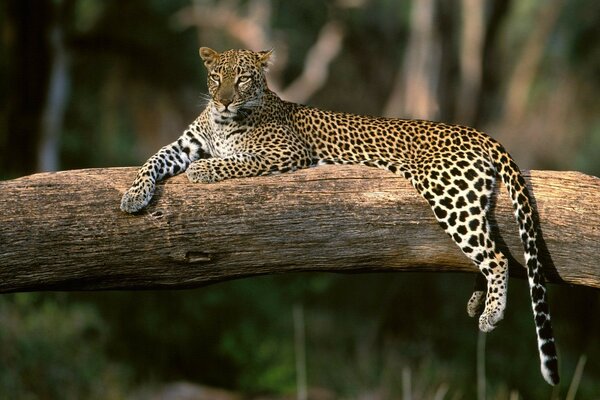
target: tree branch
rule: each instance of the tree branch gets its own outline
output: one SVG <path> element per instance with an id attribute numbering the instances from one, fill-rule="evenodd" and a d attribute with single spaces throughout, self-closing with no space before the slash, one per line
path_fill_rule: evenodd
<path id="1" fill-rule="evenodd" d="M 367 271 L 477 271 L 436 223 L 427 204 L 403 178 L 371 168 L 330 166 L 304 170 L 289 174 L 226 181 L 212 185 L 190 184 L 184 176 L 174 177 L 159 185 L 154 199 L 146 211 L 134 216 L 119 211 L 120 197 L 133 180 L 136 168 L 91 169 L 38 174 L 0 183 L 0 292 L 44 290 L 81 290 L 151 288 L 186 288 L 247 276 L 298 271 L 358 272 Z M 543 235 L 556 269 L 542 249 L 542 256 L 549 280 L 600 288 L 600 272 L 597 261 L 600 245 L 600 214 L 598 210 L 600 179 L 575 172 L 534 171 L 527 176 L 537 201 Z M 494 211 L 500 233 L 517 259 L 522 260 L 522 250 L 511 208 L 504 190 L 500 190 Z M 523 269 L 514 263 L 510 274 L 523 275 Z"/>
<path id="2" fill-rule="evenodd" d="M 279 92 L 282 98 L 294 102 L 303 103 L 308 101 L 311 96 L 324 86 L 328 78 L 330 65 L 340 52 L 344 35 L 344 28 L 340 23 L 334 20 L 330 20 L 321 28 L 317 40 L 308 51 L 302 73 L 292 82 L 286 87 Z"/>

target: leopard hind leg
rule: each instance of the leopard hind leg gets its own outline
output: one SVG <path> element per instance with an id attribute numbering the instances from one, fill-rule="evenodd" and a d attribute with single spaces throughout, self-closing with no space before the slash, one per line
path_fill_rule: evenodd
<path id="1" fill-rule="evenodd" d="M 496 325 L 503 317 L 507 300 L 508 278 L 508 261 L 504 254 L 498 250 L 496 244 L 491 235 L 489 224 L 484 214 L 476 215 L 465 225 L 459 225 L 455 232 L 451 232 L 451 228 L 446 230 L 465 255 L 476 264 L 480 271 L 476 278 L 475 288 L 467 304 L 467 313 L 473 318 L 483 309 L 479 318 L 479 327 L 481 331 L 488 332 L 494 329 Z M 467 226 L 469 230 L 465 235 L 460 226 Z M 471 226 L 478 226 L 475 230 L 470 230 Z"/>
<path id="2" fill-rule="evenodd" d="M 415 173 L 412 180 L 413 185 L 429 203 L 439 224 L 453 240 L 467 257 L 479 268 L 482 278 L 477 278 L 475 289 L 467 305 L 467 310 L 470 316 L 476 316 L 484 304 L 484 308 L 479 318 L 479 329 L 485 332 L 491 331 L 503 317 L 507 299 L 508 273 L 508 260 L 498 248 L 493 236 L 487 216 L 491 204 L 495 183 L 495 172 L 492 165 L 483 160 L 460 161 L 460 165 L 439 159 L 434 160 L 427 167 L 427 173 Z"/>

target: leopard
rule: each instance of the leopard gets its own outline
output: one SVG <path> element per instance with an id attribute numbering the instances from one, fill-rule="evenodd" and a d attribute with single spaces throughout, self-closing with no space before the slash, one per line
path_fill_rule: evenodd
<path id="1" fill-rule="evenodd" d="M 551 385 L 559 384 L 558 361 L 547 298 L 547 292 L 538 250 L 539 222 L 534 219 L 534 204 L 522 173 L 514 160 L 500 143 L 485 133 L 470 127 L 426 120 L 391 118 L 327 111 L 281 99 L 267 84 L 267 72 L 273 60 L 273 50 L 259 51 L 236 49 L 219 52 L 207 47 L 200 47 L 199 53 L 207 72 L 208 98 L 204 109 L 177 140 L 163 147 L 148 159 L 139 170 L 130 188 L 123 194 L 119 209 L 127 213 L 137 214 L 149 204 L 159 180 L 185 172 L 190 182 L 197 183 L 212 183 L 232 178 L 241 178 L 288 172 L 325 164 L 354 164 L 378 168 L 406 178 L 432 209 L 435 219 L 460 249 L 479 269 L 474 290 L 467 303 L 467 313 L 471 318 L 479 315 L 478 326 L 482 332 L 491 332 L 503 318 L 507 300 L 508 261 L 492 231 L 489 214 L 498 180 L 507 188 L 523 245 L 542 376 Z"/>

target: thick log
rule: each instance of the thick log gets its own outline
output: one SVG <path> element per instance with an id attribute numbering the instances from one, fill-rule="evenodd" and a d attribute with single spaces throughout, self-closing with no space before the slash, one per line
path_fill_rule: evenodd
<path id="1" fill-rule="evenodd" d="M 148 208 L 135 216 L 119 211 L 120 198 L 133 180 L 137 168 L 90 169 L 38 174 L 0 183 L 0 292 L 62 290 L 188 288 L 241 277 L 297 271 L 357 272 L 368 271 L 452 271 L 477 272 L 475 268 L 437 224 L 428 205 L 404 179 L 372 168 L 327 166 L 280 175 L 233 180 L 207 185 L 189 183 L 185 176 L 173 177 L 158 185 L 156 195 Z M 600 288 L 600 270 L 597 259 L 600 251 L 600 179 L 575 172 L 533 171 L 525 174 L 536 200 L 546 249 L 542 251 L 546 274 L 551 282 L 561 282 Z M 511 207 L 504 188 L 499 188 L 494 215 L 501 235 L 517 260 L 522 260 L 522 251 Z M 513 261 L 510 274 L 523 276 L 523 268 Z"/>

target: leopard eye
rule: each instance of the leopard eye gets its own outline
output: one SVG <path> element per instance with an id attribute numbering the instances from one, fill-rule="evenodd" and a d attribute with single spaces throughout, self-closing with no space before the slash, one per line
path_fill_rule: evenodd
<path id="1" fill-rule="evenodd" d="M 221 79 L 219 74 L 215 73 L 211 73 L 209 76 L 210 80 L 212 80 L 214 83 L 219 84 Z"/>
<path id="2" fill-rule="evenodd" d="M 239 76 L 237 80 L 238 84 L 245 84 L 251 81 L 251 77 L 247 75 L 241 75 L 243 76 Z"/>

